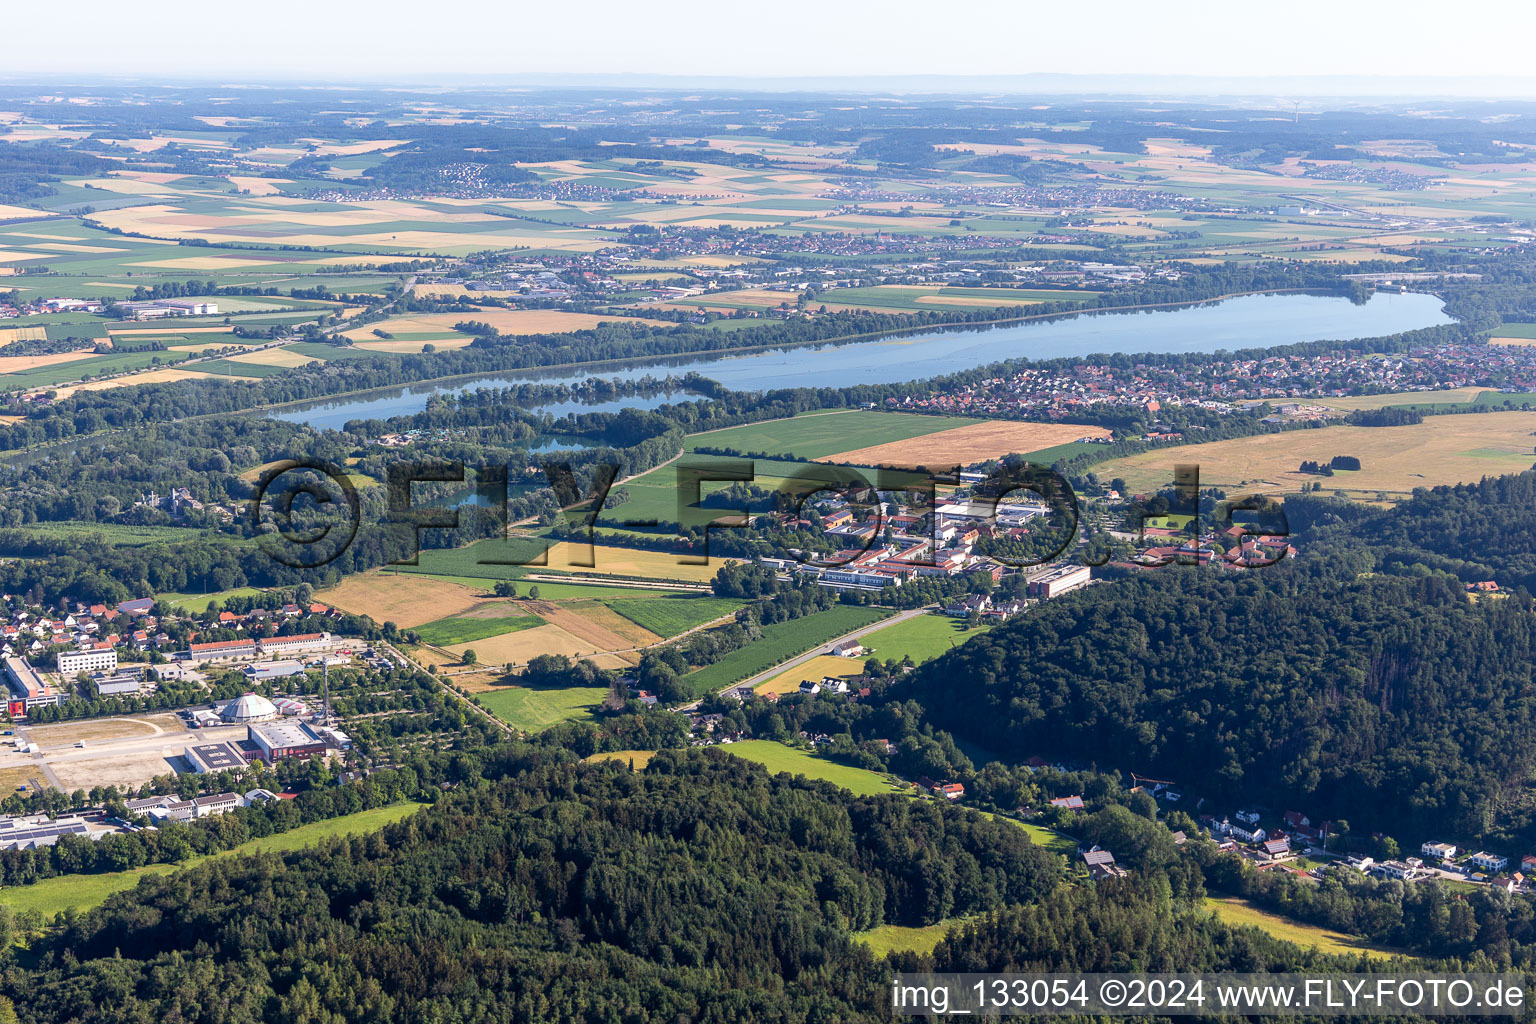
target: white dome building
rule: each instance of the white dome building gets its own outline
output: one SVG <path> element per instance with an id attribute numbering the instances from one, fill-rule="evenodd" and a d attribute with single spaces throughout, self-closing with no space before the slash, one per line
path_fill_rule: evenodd
<path id="1" fill-rule="evenodd" d="M 249 692 L 224 706 L 219 715 L 224 721 L 237 724 L 264 721 L 277 717 L 278 711 L 276 707 L 270 700 L 256 693 Z"/>

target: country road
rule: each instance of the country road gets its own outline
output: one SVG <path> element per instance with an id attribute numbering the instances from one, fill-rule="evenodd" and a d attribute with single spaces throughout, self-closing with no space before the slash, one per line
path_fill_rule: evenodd
<path id="1" fill-rule="evenodd" d="M 835 645 L 849 639 L 857 639 L 890 626 L 900 623 L 930 612 L 937 605 L 929 605 L 907 610 L 834 638 L 807 651 L 748 678 L 730 684 L 722 689 L 732 689 L 746 685 L 755 687 L 782 673 L 829 652 Z M 685 711 L 695 709 L 700 702 L 696 701 L 679 709 Z"/>

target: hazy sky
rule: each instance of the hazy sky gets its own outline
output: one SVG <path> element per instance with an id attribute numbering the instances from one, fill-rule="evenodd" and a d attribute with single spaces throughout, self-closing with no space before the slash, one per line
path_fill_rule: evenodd
<path id="1" fill-rule="evenodd" d="M 13 0 L 6 4 L 0 77 L 50 73 L 328 80 L 411 81 L 430 75 L 622 72 L 738 76 L 1081 73 L 1209 75 L 1529 75 L 1519 52 L 1536 33 L 1536 4 L 1526 0 L 1401 0 L 1388 4 L 1349 0 L 1293 0 L 1289 2 L 1104 0 L 1082 3 L 1028 0 L 793 0 L 643 3 L 584 0 L 577 2 L 423 3 L 418 0 L 262 0 L 255 4 L 73 0 L 63 7 L 40 0 Z"/>

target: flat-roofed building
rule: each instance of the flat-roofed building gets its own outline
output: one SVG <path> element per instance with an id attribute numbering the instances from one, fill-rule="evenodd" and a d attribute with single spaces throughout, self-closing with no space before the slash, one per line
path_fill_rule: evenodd
<path id="1" fill-rule="evenodd" d="M 261 758 L 270 765 L 281 759 L 296 757 L 305 757 L 324 752 L 328 746 L 323 737 L 305 723 L 294 721 L 273 721 L 249 725 L 249 741 L 255 745 Z"/>
<path id="2" fill-rule="evenodd" d="M 1027 591 L 1030 596 L 1046 600 L 1088 585 L 1091 581 L 1091 571 L 1089 567 L 1064 565 L 1053 568 L 1029 580 L 1027 584 Z"/>
<path id="3" fill-rule="evenodd" d="M 184 755 L 196 773 L 208 773 L 227 770 L 236 770 L 245 768 L 248 763 L 237 748 L 228 742 L 203 744 L 188 747 Z"/>
<path id="4" fill-rule="evenodd" d="M 137 694 L 144 686 L 144 677 L 141 670 L 93 674 L 91 680 L 97 691 L 98 695 L 102 697 Z"/>
<path id="5" fill-rule="evenodd" d="M 333 637 L 327 632 L 261 638 L 258 642 L 263 654 L 282 654 L 318 648 L 328 645 Z"/>
<path id="6" fill-rule="evenodd" d="M 114 672 L 118 666 L 117 651 L 109 645 L 98 648 L 60 652 L 57 656 L 57 665 L 59 673 L 66 678 L 72 678 L 82 672 Z"/>
<path id="7" fill-rule="evenodd" d="M 6 683 L 11 693 L 8 710 L 13 716 L 22 715 L 34 707 L 56 705 L 62 703 L 62 694 L 49 684 L 40 673 L 23 658 L 16 656 L 6 656 L 4 662 Z"/>
<path id="8" fill-rule="evenodd" d="M 304 664 L 295 660 L 277 660 L 268 662 L 257 662 L 245 666 L 242 671 L 250 681 L 256 682 L 302 675 L 306 672 Z"/>
<path id="9" fill-rule="evenodd" d="M 256 657 L 257 647 L 255 639 L 247 639 L 216 641 L 190 644 L 184 660 L 195 662 L 201 662 L 249 657 Z"/>

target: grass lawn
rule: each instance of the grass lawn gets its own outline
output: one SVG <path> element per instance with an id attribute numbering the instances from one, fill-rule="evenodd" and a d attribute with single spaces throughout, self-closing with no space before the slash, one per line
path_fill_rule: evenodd
<path id="1" fill-rule="evenodd" d="M 1023 829 L 1032 842 L 1071 859 L 1076 856 L 1077 842 L 1065 834 L 1043 827 L 998 814 L 989 814 L 994 820 L 1006 822 Z"/>
<path id="2" fill-rule="evenodd" d="M 931 953 L 942 938 L 951 930 L 964 922 L 966 918 L 952 918 L 927 926 L 916 927 L 895 925 L 884 925 L 854 934 L 854 938 L 868 946 L 877 957 L 882 957 L 894 952 Z"/>
<path id="3" fill-rule="evenodd" d="M 694 693 L 701 696 L 767 670 L 777 664 L 894 613 L 889 609 L 840 605 L 801 618 L 763 626 L 761 639 L 735 651 L 713 664 L 688 673 L 683 679 Z"/>
<path id="4" fill-rule="evenodd" d="M 607 695 L 607 687 L 536 688 L 510 685 L 477 694 L 475 700 L 509 725 L 528 732 L 538 732 L 565 721 L 590 720 L 592 711 Z"/>
<path id="5" fill-rule="evenodd" d="M 72 906 L 81 912 L 98 906 L 110 896 L 134 887 L 142 877 L 192 867 L 206 860 L 255 853 L 289 853 L 338 836 L 373 831 L 407 816 L 425 805 L 407 803 L 372 809 L 304 825 L 290 831 L 250 841 L 227 851 L 190 859 L 178 865 L 158 864 L 117 872 L 65 875 L 43 880 L 31 885 L 7 887 L 0 891 L 0 902 L 14 912 L 37 910 L 48 918 Z"/>
<path id="6" fill-rule="evenodd" d="M 1241 899 L 1206 897 L 1206 906 L 1224 922 L 1232 925 L 1256 927 L 1279 939 L 1309 947 L 1315 946 L 1323 953 L 1346 955 L 1362 954 L 1375 958 L 1387 958 L 1397 954 L 1385 949 L 1369 946 L 1359 939 L 1316 926 L 1295 922 L 1260 909 Z"/>
<path id="7" fill-rule="evenodd" d="M 216 600 L 222 602 L 229 598 L 238 596 L 245 597 L 254 596 L 262 592 L 257 588 L 243 587 L 207 594 L 162 593 L 156 596 L 157 600 L 189 612 L 200 612 L 206 610 L 209 604 Z"/>
<path id="8" fill-rule="evenodd" d="M 414 627 L 423 642 L 440 647 L 474 641 L 544 625 L 546 621 L 537 615 L 526 614 L 490 618 L 468 617 L 448 617 Z"/>
<path id="9" fill-rule="evenodd" d="M 910 794 L 913 787 L 896 782 L 879 773 L 838 763 L 808 752 L 770 740 L 747 740 L 735 743 L 723 745 L 718 748 L 736 756 L 762 764 L 772 773 L 787 773 L 830 782 L 861 796 L 897 793 Z"/>
<path id="10" fill-rule="evenodd" d="M 616 612 L 640 626 L 662 637 L 674 637 L 695 627 L 733 613 L 745 603 L 739 600 L 701 596 L 680 595 L 667 597 L 627 598 L 605 603 Z M 545 593 L 541 586 L 541 597 Z"/>
<path id="11" fill-rule="evenodd" d="M 929 614 L 904 621 L 867 635 L 861 642 L 868 650 L 868 654 L 857 659 L 861 663 L 867 657 L 876 657 L 882 660 L 899 659 L 909 655 L 916 664 L 928 661 L 967 641 L 988 631 L 990 626 L 968 628 L 965 619 L 939 614 Z"/>

